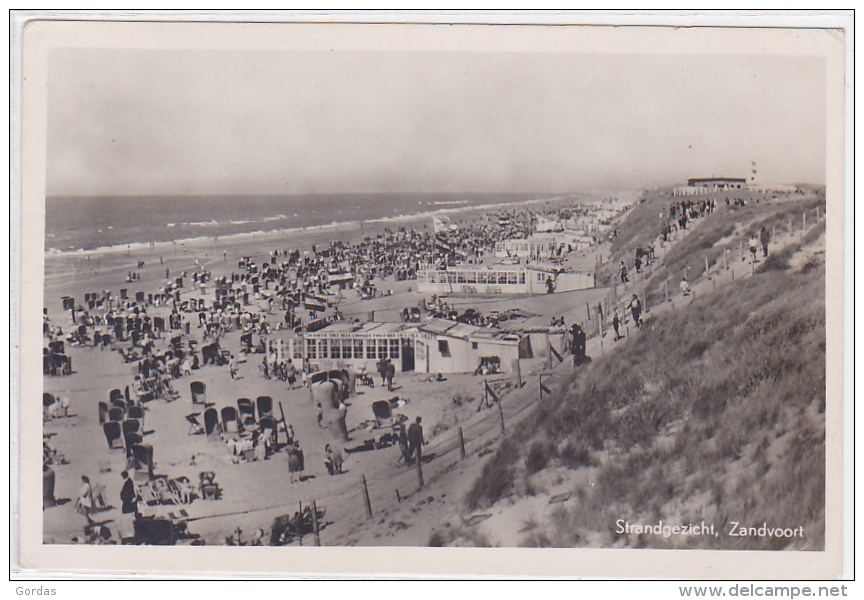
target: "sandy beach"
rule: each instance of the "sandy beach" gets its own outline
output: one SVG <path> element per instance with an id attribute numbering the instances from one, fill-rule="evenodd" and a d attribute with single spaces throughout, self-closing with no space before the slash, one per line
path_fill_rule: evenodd
<path id="1" fill-rule="evenodd" d="M 260 527 L 268 536 L 274 519 L 314 500 L 327 511 L 320 543 L 352 543 L 342 537 L 357 526 L 359 480 L 365 476 L 371 497 L 391 501 L 398 493 L 409 498 L 417 483 L 413 469 L 394 466 L 400 452 L 397 447 L 347 454 L 343 475 L 328 476 L 324 463 L 324 446 L 331 438 L 316 422 L 316 409 L 307 388 L 290 389 L 284 382 L 261 377 L 258 355 L 249 355 L 238 364 L 239 379 L 232 380 L 226 367 L 207 366 L 171 382 L 180 397 L 172 402 L 158 400 L 145 404 L 144 442 L 153 446 L 157 474 L 196 480 L 200 471 L 214 471 L 224 496 L 217 502 L 198 499 L 183 508 L 189 513 L 188 528 L 201 543 L 222 544 L 239 526 L 247 535 Z M 125 288 L 132 299 L 138 290 L 148 294 L 166 283 L 166 268 L 172 278 L 204 268 L 215 278 L 232 274 L 243 256 L 259 264 L 268 260 L 272 249 L 327 247 L 334 239 L 349 244 L 401 227 L 419 229 L 431 226 L 431 218 L 425 216 L 365 223 L 350 223 L 286 234 L 276 232 L 194 240 L 136 248 L 48 255 L 45 264 L 45 305 L 52 323 L 71 329 L 70 313 L 62 311 L 61 296 L 73 296 L 79 304 L 85 294 Z M 45 377 L 45 392 L 70 399 L 73 417 L 47 421 L 44 428 L 49 444 L 63 454 L 69 464 L 55 465 L 56 479 L 55 495 L 63 504 L 45 511 L 44 540 L 50 543 L 69 543 L 80 536 L 86 520 L 73 507 L 82 474 L 106 488 L 104 494 L 110 508 L 93 516 L 95 521 L 115 530 L 119 519 L 119 495 L 126 458 L 122 450 L 109 450 L 98 420 L 97 402 L 108 400 L 108 391 L 130 385 L 136 373 L 135 363 L 125 363 L 118 352 L 90 346 L 71 349 L 74 373 L 67 377 Z M 347 402 L 348 449 L 385 432 L 372 429 L 372 402 L 400 398 L 401 406 L 396 410 L 410 421 L 422 415 L 429 447 L 448 447 L 452 456 L 455 428 L 479 427 L 478 431 L 495 431 L 496 425 L 488 426 L 491 411 L 476 411 L 483 392 L 482 379 L 470 374 L 449 374 L 444 381 L 428 383 L 428 374 L 401 373 L 392 393 L 382 386 L 376 373 L 376 388 L 363 388 Z M 190 434 L 186 415 L 202 409 L 192 405 L 189 384 L 194 380 L 207 384 L 207 399 L 218 411 L 244 397 L 271 396 L 302 444 L 305 456 L 304 481 L 290 484 L 286 454 L 279 452 L 264 461 L 234 464 L 223 441 Z M 568 323 L 584 314 L 586 302 L 594 304 L 606 294 L 603 288 L 545 296 L 450 297 L 453 308 L 473 308 L 482 312 L 519 308 L 547 321 L 552 316 L 563 316 Z M 399 322 L 402 308 L 416 306 L 426 295 L 417 292 L 416 280 L 398 281 L 390 276 L 377 284 L 389 294 L 364 301 L 356 290 L 347 290 L 338 306 L 345 318 L 366 320 L 373 310 L 376 321 Z M 485 208 L 460 211 L 451 218 L 459 224 L 489 220 L 490 211 Z M 239 330 L 222 337 L 221 347 L 240 357 Z M 180 507 L 141 504 L 142 514 L 176 515 Z M 545 366 L 548 357 L 542 355 L 523 364 L 525 376 Z M 170 332 L 157 341 L 154 351 L 167 349 Z M 169 307 L 149 309 L 151 315 L 170 313 Z M 431 451 L 432 467 L 446 459 Z M 139 272 L 139 280 L 125 282 L 129 271 Z M 187 286 L 180 298 L 201 294 Z M 593 265 L 595 248 L 583 258 Z M 425 546 L 425 530 L 414 543 Z M 452 400 L 463 396 L 471 401 L 458 404 Z M 192 325 L 191 337 L 202 336 Z M 484 439 L 479 432 L 472 445 Z"/>

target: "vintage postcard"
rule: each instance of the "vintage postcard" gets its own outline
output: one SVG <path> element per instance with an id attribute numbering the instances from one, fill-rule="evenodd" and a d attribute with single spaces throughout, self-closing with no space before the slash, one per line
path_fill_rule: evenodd
<path id="1" fill-rule="evenodd" d="M 846 30 L 751 21 L 694 27 L 587 22 L 492 24 L 278 22 L 259 23 L 30 20 L 21 31 L 20 363 L 18 544 L 21 568 L 60 572 L 303 575 L 834 578 L 840 575 L 843 389 Z"/>

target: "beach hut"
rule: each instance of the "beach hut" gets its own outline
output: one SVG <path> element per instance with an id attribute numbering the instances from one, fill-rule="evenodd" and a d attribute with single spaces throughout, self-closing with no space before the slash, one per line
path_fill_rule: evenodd
<path id="1" fill-rule="evenodd" d="M 418 335 L 415 341 L 416 367 L 419 372 L 434 373 L 464 373 L 476 372 L 483 363 L 500 365 L 502 372 L 508 372 L 512 369 L 513 361 L 530 356 L 530 341 L 518 333 L 480 327 L 443 319 L 434 319 L 420 326 Z"/>

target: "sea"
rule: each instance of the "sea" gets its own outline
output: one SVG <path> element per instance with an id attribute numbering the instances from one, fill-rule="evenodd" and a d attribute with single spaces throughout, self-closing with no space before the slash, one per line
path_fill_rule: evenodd
<path id="1" fill-rule="evenodd" d="M 315 228 L 345 222 L 394 220 L 406 217 L 512 204 L 520 205 L 530 201 L 559 200 L 569 197 L 555 194 L 493 193 L 450 194 L 446 193 L 376 194 L 353 193 L 349 194 L 188 196 L 46 197 L 46 253 L 51 254 L 203 238 L 212 238 L 251 233 Z"/>

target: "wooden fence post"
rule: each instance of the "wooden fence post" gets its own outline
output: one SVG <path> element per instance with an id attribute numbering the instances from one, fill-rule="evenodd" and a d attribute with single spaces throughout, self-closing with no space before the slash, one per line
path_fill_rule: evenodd
<path id="1" fill-rule="evenodd" d="M 728 264 L 728 259 L 727 257 L 728 253 L 728 249 L 724 248 L 723 254 L 724 260 L 724 269 L 727 270 L 729 269 Z"/>
<path id="2" fill-rule="evenodd" d="M 499 410 L 500 423 L 501 429 L 502 434 L 505 433 L 505 423 L 502 404 L 500 400 L 500 398 L 497 402 Z"/>
<path id="3" fill-rule="evenodd" d="M 667 302 L 669 301 L 668 282 L 668 277 L 664 279 L 664 289 L 665 301 Z"/>
<path id="4" fill-rule="evenodd" d="M 422 450 L 418 446 L 417 459 L 417 469 L 418 485 L 418 489 L 422 489 L 424 486 L 424 482 L 422 468 L 422 459 L 421 461 L 422 454 Z"/>
<path id="5" fill-rule="evenodd" d="M 707 255 L 704 257 L 705 261 L 705 268 L 708 279 L 711 280 L 711 275 L 708 260 Z"/>
<path id="6" fill-rule="evenodd" d="M 598 315 L 598 336 L 600 341 L 600 345 L 601 353 L 603 352 L 603 338 L 602 321 L 600 317 L 600 315 Z"/>
<path id="7" fill-rule="evenodd" d="M 464 440 L 463 431 L 461 425 L 458 430 L 458 434 L 460 447 L 460 460 L 464 460 L 466 457 L 466 453 Z"/>
<path id="8" fill-rule="evenodd" d="M 365 507 L 368 518 L 372 518 L 373 515 L 368 490 L 365 474 L 362 477 L 362 488 Z"/>
<path id="9" fill-rule="evenodd" d="M 312 502 L 312 511 L 313 529 L 315 545 L 320 547 L 320 540 L 319 525 L 317 513 L 317 505 L 315 499 Z"/>

